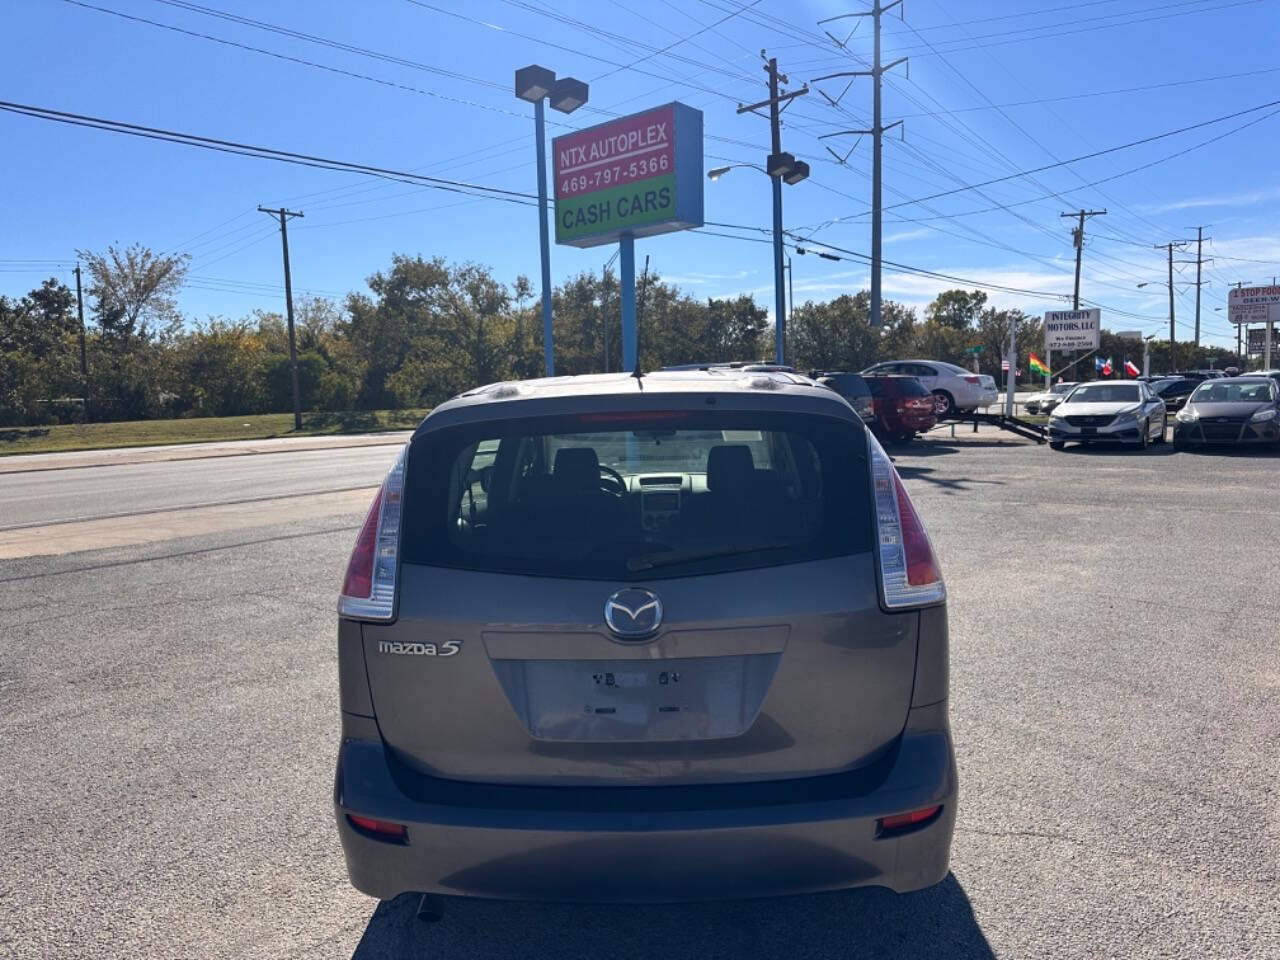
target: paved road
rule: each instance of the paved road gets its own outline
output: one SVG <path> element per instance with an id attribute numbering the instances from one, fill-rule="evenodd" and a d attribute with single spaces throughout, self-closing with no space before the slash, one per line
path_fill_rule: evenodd
<path id="1" fill-rule="evenodd" d="M 1272 507 L 1280 459 L 1179 454 L 1053 453 L 1042 447 L 962 447 L 931 440 L 899 455 L 898 463 L 935 537 L 951 590 L 953 717 L 963 786 L 951 878 L 930 891 L 903 897 L 872 891 L 737 904 L 603 909 L 457 902 L 441 925 L 417 923 L 409 899 L 378 905 L 348 889 L 327 806 L 336 738 L 332 596 L 361 511 L 67 556 L 0 561 L 0 750 L 5 816 L 0 817 L 0 957 L 666 958 L 1149 957 L 1275 958 L 1280 936 L 1280 654 L 1277 649 L 1280 516 Z M 369 474 L 382 471 L 382 454 L 370 452 Z"/>
<path id="2" fill-rule="evenodd" d="M 377 485 L 394 457 L 398 444 L 376 446 L 91 467 L 0 475 L 0 530 L 77 519 L 111 516 L 178 507 L 332 491 Z"/>

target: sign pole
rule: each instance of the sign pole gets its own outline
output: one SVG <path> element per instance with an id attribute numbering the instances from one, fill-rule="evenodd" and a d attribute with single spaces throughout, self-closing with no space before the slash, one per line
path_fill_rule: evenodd
<path id="1" fill-rule="evenodd" d="M 552 313 L 552 296 L 550 276 L 549 231 L 548 227 L 544 104 L 540 98 L 535 105 L 540 255 L 545 375 L 549 377 L 554 376 L 554 355 Z"/>
<path id="2" fill-rule="evenodd" d="M 619 237 L 621 296 L 622 371 L 633 374 L 637 368 L 637 339 L 634 237 L 628 233 Z"/>

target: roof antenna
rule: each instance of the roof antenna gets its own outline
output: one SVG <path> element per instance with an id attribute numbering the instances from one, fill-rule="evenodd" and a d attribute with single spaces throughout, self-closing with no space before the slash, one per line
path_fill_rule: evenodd
<path id="1" fill-rule="evenodd" d="M 640 391 L 643 392 L 643 382 L 642 378 L 644 374 L 640 367 L 638 359 L 635 370 L 632 372 L 631 376 L 637 380 L 637 384 Z"/>

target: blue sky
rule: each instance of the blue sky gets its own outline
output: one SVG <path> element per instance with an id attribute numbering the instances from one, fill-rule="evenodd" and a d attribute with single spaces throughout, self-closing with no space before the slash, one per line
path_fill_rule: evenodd
<path id="1" fill-rule="evenodd" d="M 244 0 L 6 0 L 0 7 L 0 99 L 523 191 L 535 190 L 532 109 L 511 94 L 513 69 L 534 62 L 590 82 L 590 101 L 550 135 L 676 99 L 704 111 L 706 167 L 764 160 L 769 126 L 735 107 L 765 97 L 760 50 L 776 56 L 794 86 L 825 73 L 863 68 L 871 50 L 870 23 L 863 22 L 841 51 L 817 21 L 866 7 L 852 0 L 563 0 L 389 0 L 252 3 Z M 1280 118 L 1278 106 L 1081 162 L 920 203 L 911 201 L 1046 165 L 1280 100 L 1280 4 L 1277 0 L 1127 0 L 959 2 L 910 0 L 906 22 L 885 16 L 885 60 L 909 55 L 910 77 L 901 68 L 885 81 L 884 119 L 905 118 L 904 140 L 885 140 L 885 258 L 902 264 L 1028 291 L 1070 293 L 1073 258 L 1066 209 L 1108 209 L 1089 223 L 1081 293 L 1104 305 L 1104 326 L 1167 333 L 1166 265 L 1157 243 L 1193 237 L 1206 224 L 1203 339 L 1224 344 L 1235 337 L 1221 313 L 1227 284 L 1280 275 Z M 488 263 L 504 281 L 538 274 L 536 211 L 531 207 L 120 136 L 0 112 L 0 293 L 21 294 L 50 272 L 66 277 L 76 249 L 137 242 L 194 258 L 180 308 L 192 319 L 281 308 L 279 235 L 256 205 L 287 205 L 306 214 L 289 228 L 295 290 L 341 297 L 400 252 Z M 868 125 L 872 88 L 862 79 L 819 83 L 784 114 L 783 147 L 812 164 L 811 180 L 784 190 L 786 228 L 850 251 L 869 251 L 870 142 L 863 139 L 840 164 L 826 146 L 843 153 L 857 138 L 820 135 Z M 691 232 L 638 241 L 637 260 L 697 297 L 749 293 L 772 304 L 771 249 L 764 243 Z M 769 183 L 753 170 L 738 169 L 706 188 L 706 220 L 762 229 L 770 223 Z M 866 266 L 807 255 L 793 257 L 795 300 L 826 299 L 867 286 Z M 954 283 L 886 269 L 884 295 L 919 306 Z M 614 249 L 552 247 L 553 281 L 602 266 Z M 1192 334 L 1195 268 L 1178 264 L 1178 339 Z M 372 52 L 373 57 L 211 15 L 208 10 L 245 17 Z M 1039 293 L 990 293 L 994 302 L 1037 312 L 1063 305 Z M 855 19 L 825 26 L 844 41 Z M 762 231 L 721 230 L 762 240 Z"/>

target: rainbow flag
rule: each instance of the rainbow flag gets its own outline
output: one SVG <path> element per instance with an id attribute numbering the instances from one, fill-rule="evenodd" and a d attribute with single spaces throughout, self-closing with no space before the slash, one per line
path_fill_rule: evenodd
<path id="1" fill-rule="evenodd" d="M 1049 376 L 1050 371 L 1040 359 L 1034 353 L 1030 353 L 1030 368 L 1032 373 Z"/>

